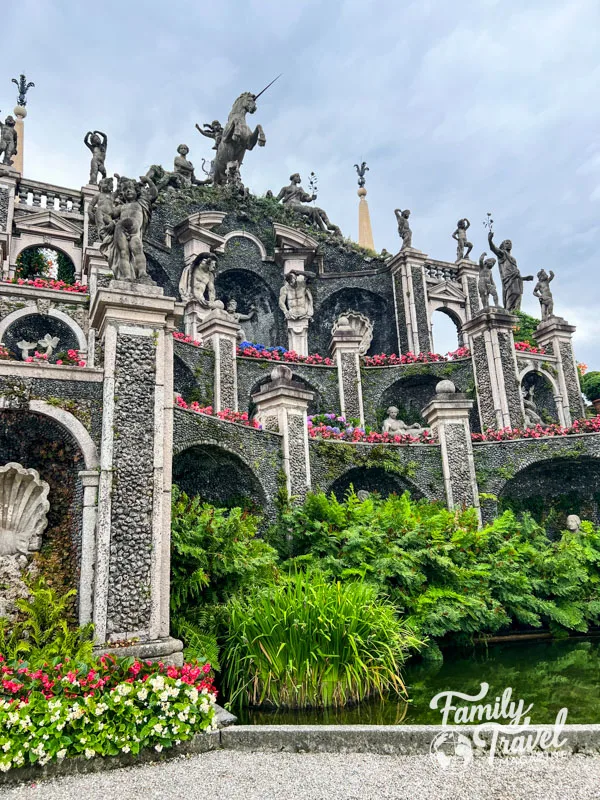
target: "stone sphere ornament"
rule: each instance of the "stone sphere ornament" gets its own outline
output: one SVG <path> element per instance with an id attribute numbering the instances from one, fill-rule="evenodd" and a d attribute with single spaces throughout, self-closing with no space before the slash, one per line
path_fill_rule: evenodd
<path id="1" fill-rule="evenodd" d="M 456 387 L 453 382 L 447 379 L 444 379 L 437 384 L 435 390 L 437 394 L 452 394 L 456 392 Z"/>
<path id="2" fill-rule="evenodd" d="M 48 525 L 47 515 L 51 505 L 48 500 L 49 485 L 41 479 L 37 470 L 24 468 L 21 464 L 10 462 L 0 467 L 0 556 L 15 555 L 26 555 L 30 552 L 39 549 L 41 542 L 41 535 Z"/>

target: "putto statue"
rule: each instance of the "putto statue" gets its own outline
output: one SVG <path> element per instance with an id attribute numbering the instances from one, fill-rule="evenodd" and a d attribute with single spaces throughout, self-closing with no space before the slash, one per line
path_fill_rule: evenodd
<path id="1" fill-rule="evenodd" d="M 277 199 L 297 212 L 308 219 L 310 223 L 314 225 L 324 232 L 332 232 L 336 234 L 340 234 L 339 227 L 331 223 L 326 212 L 322 209 L 313 205 L 305 205 L 316 199 L 316 194 L 308 194 L 301 186 L 301 179 L 299 173 L 295 173 L 290 176 L 290 184 L 280 190 Z"/>
<path id="2" fill-rule="evenodd" d="M 493 241 L 494 232 L 489 230 L 488 235 L 489 245 L 493 253 L 497 256 L 501 278 L 503 291 L 503 307 L 510 313 L 520 311 L 523 292 L 523 282 L 533 280 L 533 276 L 522 276 L 519 271 L 516 260 L 512 254 L 512 244 L 511 240 L 504 240 L 498 248 Z"/>
<path id="3" fill-rule="evenodd" d="M 93 198 L 88 208 L 88 218 L 90 222 L 96 226 L 100 239 L 104 234 L 104 230 L 111 222 L 115 205 L 115 201 L 113 191 L 113 177 L 105 177 L 100 182 L 99 187 L 99 191 Z"/>
<path id="4" fill-rule="evenodd" d="M 110 269 L 116 279 L 153 285 L 154 283 L 147 273 L 147 264 L 142 239 L 150 221 L 152 206 L 158 195 L 156 185 L 146 176 L 140 177 L 139 181 L 118 176 L 118 186 L 114 198 L 114 208 L 112 214 L 112 221 L 103 229 L 104 237 L 99 250 L 107 257 Z"/>
<path id="5" fill-rule="evenodd" d="M 398 231 L 399 235 L 402 240 L 402 245 L 401 250 L 407 249 L 412 247 L 412 231 L 409 225 L 409 218 L 411 213 L 409 209 L 402 210 L 398 209 L 394 210 L 398 226 Z"/>
<path id="6" fill-rule="evenodd" d="M 417 422 L 411 425 L 407 425 L 404 421 L 398 419 L 399 410 L 396 406 L 391 406 L 386 410 L 387 416 L 383 423 L 382 432 L 391 435 L 405 435 L 409 434 L 413 436 L 418 436 L 427 429 L 421 427 Z"/>
<path id="7" fill-rule="evenodd" d="M 89 184 L 96 185 L 98 181 L 98 174 L 102 175 L 104 179 L 107 175 L 105 165 L 105 160 L 107 148 L 107 135 L 100 131 L 88 131 L 84 138 L 84 143 L 92 153 L 90 165 L 90 173 Z"/>
<path id="8" fill-rule="evenodd" d="M 458 262 L 463 259 L 468 259 L 470 253 L 473 247 L 473 244 L 467 240 L 467 231 L 470 226 L 470 221 L 466 218 L 458 220 L 456 229 L 452 236 L 457 242 L 457 256 L 456 261 Z"/>
<path id="9" fill-rule="evenodd" d="M 295 321 L 299 320 L 312 319 L 313 315 L 313 301 L 312 294 L 306 283 L 307 277 L 313 277 L 312 273 L 296 270 L 292 270 L 285 275 L 285 282 L 280 291 L 279 298 L 279 307 L 283 312 L 287 320 Z"/>
<path id="10" fill-rule="evenodd" d="M 492 270 L 497 260 L 493 258 L 486 259 L 487 253 L 483 252 L 480 256 L 479 261 L 479 268 L 478 291 L 483 309 L 489 306 L 489 298 L 491 294 L 494 301 L 494 305 L 498 307 L 498 296 L 496 287 L 493 276 Z"/>
<path id="11" fill-rule="evenodd" d="M 179 285 L 180 296 L 183 302 L 197 301 L 203 308 L 213 308 L 216 301 L 215 281 L 216 259 L 212 254 L 200 253 L 183 270 Z"/>
<path id="12" fill-rule="evenodd" d="M 12 166 L 13 162 L 13 156 L 17 154 L 17 149 L 18 139 L 15 127 L 15 119 L 10 115 L 6 117 L 4 124 L 0 122 L 0 155 L 3 155 L 3 165 Z"/>
<path id="13" fill-rule="evenodd" d="M 552 292 L 550 288 L 550 283 L 555 277 L 554 272 L 550 269 L 549 276 L 543 268 L 537 274 L 538 281 L 533 291 L 534 296 L 538 297 L 541 308 L 542 322 L 547 320 L 554 315 L 554 304 Z"/>
<path id="14" fill-rule="evenodd" d="M 215 120 L 211 123 L 206 123 L 201 127 L 196 123 L 196 127 L 200 134 L 214 140 L 213 150 L 217 150 L 222 138 L 223 132 L 223 128 L 218 120 Z"/>

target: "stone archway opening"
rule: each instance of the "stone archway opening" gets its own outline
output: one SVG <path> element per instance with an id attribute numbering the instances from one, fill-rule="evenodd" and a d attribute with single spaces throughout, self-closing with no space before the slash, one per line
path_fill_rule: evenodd
<path id="1" fill-rule="evenodd" d="M 336 319 L 345 311 L 352 310 L 364 315 L 373 323 L 373 337 L 368 353 L 373 354 L 398 352 L 393 310 L 386 298 L 377 293 L 356 287 L 347 287 L 333 293 L 320 304 L 315 303 L 316 311 L 314 320 L 309 327 L 309 351 L 327 355 L 330 347 L 332 327 Z"/>
<path id="2" fill-rule="evenodd" d="M 453 351 L 463 346 L 462 323 L 457 314 L 450 309 L 445 307 L 441 307 L 433 311 L 431 318 L 431 325 L 433 348 L 434 352 L 442 354 Z"/>
<path id="3" fill-rule="evenodd" d="M 355 492 L 362 490 L 370 492 L 376 492 L 380 497 L 385 498 L 392 494 L 400 495 L 408 491 L 413 500 L 420 500 L 425 497 L 414 485 L 404 478 L 380 467 L 356 467 L 349 470 L 335 480 L 331 485 L 329 491 L 333 492 L 339 501 L 343 501 L 351 486 L 353 486 Z"/>
<path id="4" fill-rule="evenodd" d="M 75 265 L 69 255 L 53 246 L 35 245 L 26 248 L 20 252 L 16 260 L 15 278 L 28 279 L 42 278 L 63 281 L 68 284 L 74 284 L 76 273 Z"/>

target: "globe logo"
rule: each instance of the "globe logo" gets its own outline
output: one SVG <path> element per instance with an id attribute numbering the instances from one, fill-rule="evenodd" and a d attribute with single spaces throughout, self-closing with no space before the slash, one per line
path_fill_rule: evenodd
<path id="1" fill-rule="evenodd" d="M 430 755 L 437 763 L 442 770 L 456 772 L 462 771 L 466 770 L 472 761 L 473 757 L 472 743 L 469 738 L 462 734 L 455 731 L 441 731 L 432 741 L 430 747 Z"/>

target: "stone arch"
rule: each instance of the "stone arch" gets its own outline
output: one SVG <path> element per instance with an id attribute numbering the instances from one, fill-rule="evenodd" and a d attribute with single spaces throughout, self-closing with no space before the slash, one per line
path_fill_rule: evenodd
<path id="1" fill-rule="evenodd" d="M 351 484 L 355 491 L 364 490 L 371 492 L 377 491 L 383 498 L 395 493 L 400 495 L 409 490 L 412 499 L 417 500 L 424 499 L 424 493 L 419 489 L 407 478 L 385 470 L 381 467 L 352 467 L 337 477 L 329 486 L 327 492 L 333 492 L 338 500 L 342 501 Z"/>
<path id="2" fill-rule="evenodd" d="M 246 239 L 254 243 L 258 249 L 262 260 L 267 260 L 268 256 L 265 246 L 257 236 L 249 232 L 241 230 L 234 230 L 225 235 L 222 247 L 226 248 L 229 241 L 234 238 L 241 238 Z"/>
<path id="3" fill-rule="evenodd" d="M 57 245 L 54 241 L 44 242 L 34 242 L 30 236 L 22 236 L 21 238 L 15 237 L 16 246 L 13 255 L 14 263 L 16 268 L 18 258 L 28 250 L 48 250 L 57 252 L 65 256 L 70 262 L 73 268 L 72 275 L 73 282 L 81 276 L 81 250 L 71 242 L 66 243 L 61 239 L 61 245 Z"/>
<path id="4" fill-rule="evenodd" d="M 241 322 L 242 329 L 247 340 L 270 346 L 287 346 L 287 331 L 284 316 L 278 304 L 278 297 L 265 279 L 254 271 L 238 268 L 230 268 L 216 274 L 215 284 L 217 297 L 225 303 L 232 299 L 236 300 L 238 312 L 246 314 L 251 313 L 251 305 L 255 306 L 256 316 L 251 320 Z"/>
<path id="5" fill-rule="evenodd" d="M 439 376 L 420 372 L 413 375 L 407 375 L 396 380 L 384 390 L 380 397 L 375 410 L 378 429 L 380 429 L 388 407 L 393 405 L 399 409 L 399 418 L 409 424 L 418 422 L 425 426 L 425 420 L 422 416 L 421 411 L 435 396 L 435 387 L 440 380 Z M 407 371 L 411 370 L 409 365 Z"/>
<path id="6" fill-rule="evenodd" d="M 268 498 L 266 490 L 252 467 L 244 457 L 231 448 L 215 440 L 203 439 L 180 449 L 173 456 L 173 482 L 190 496 L 200 496 L 205 500 L 215 505 L 248 505 L 267 510 Z"/>
<path id="7" fill-rule="evenodd" d="M 87 340 L 85 335 L 78 323 L 61 310 L 50 307 L 46 316 L 58 320 L 68 327 L 76 338 L 78 346 L 78 350 L 83 354 L 87 354 Z M 41 316 L 36 305 L 30 305 L 16 310 L 9 314 L 0 321 L 0 342 L 3 342 L 3 337 L 11 326 L 25 317 L 38 315 Z"/>
<path id="8" fill-rule="evenodd" d="M 396 334 L 393 310 L 388 299 L 379 293 L 359 287 L 346 287 L 328 295 L 326 299 L 318 303 L 318 297 L 314 297 L 316 309 L 313 322 L 309 325 L 309 351 L 328 355 L 333 323 L 341 313 L 350 309 L 366 315 L 374 324 L 372 341 L 368 353 L 390 353 L 396 350 Z"/>
<path id="9" fill-rule="evenodd" d="M 562 402 L 559 401 L 560 391 L 557 381 L 547 370 L 537 365 L 533 366 L 528 365 L 519 373 L 518 377 L 521 387 L 527 389 L 532 385 L 534 389 L 534 399 L 544 422 L 548 424 L 557 423 L 564 426 L 566 424 Z"/>
<path id="10" fill-rule="evenodd" d="M 444 305 L 437 305 L 430 309 L 430 316 L 429 321 L 431 332 L 431 337 L 432 347 L 435 352 L 446 353 L 458 348 L 446 345 L 438 348 L 434 332 L 436 315 L 442 314 L 447 318 L 451 320 L 454 325 L 456 332 L 456 341 L 457 347 L 463 346 L 464 342 L 462 331 L 462 326 L 466 320 L 464 309 L 459 306 L 451 307 Z"/>

